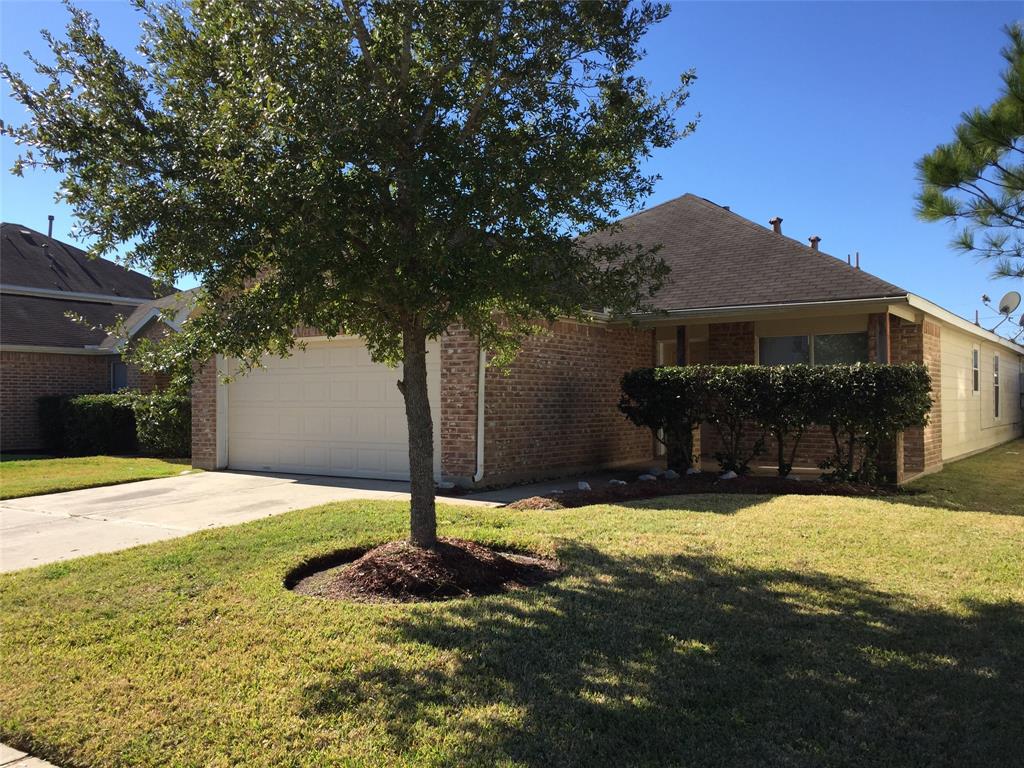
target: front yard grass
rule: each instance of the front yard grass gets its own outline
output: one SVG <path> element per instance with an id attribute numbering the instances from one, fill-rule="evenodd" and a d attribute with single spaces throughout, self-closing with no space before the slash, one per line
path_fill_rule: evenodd
<path id="1" fill-rule="evenodd" d="M 439 506 L 441 533 L 558 556 L 566 570 L 563 578 L 525 591 L 440 603 L 403 605 L 348 604 L 297 595 L 281 587 L 285 573 L 306 558 L 350 546 L 366 546 L 405 535 L 408 508 L 399 502 L 358 502 L 330 505 L 113 554 L 68 561 L 0 577 L 0 739 L 65 766 L 313 766 L 346 765 L 499 766 L 1006 765 L 1024 754 L 1020 704 L 1024 696 L 1024 517 L 919 507 L 876 498 L 729 496 L 677 497 L 551 512 Z"/>
<path id="2" fill-rule="evenodd" d="M 0 463 L 0 499 L 9 499 L 93 487 L 112 485 L 140 480 L 176 475 L 189 468 L 189 459 L 166 459 L 135 457 L 99 456 L 68 458 L 23 458 L 7 454 Z"/>
<path id="3" fill-rule="evenodd" d="M 915 494 L 910 500 L 921 505 L 963 510 L 981 510 L 999 513 L 1024 515 L 1024 439 L 1018 439 L 974 456 L 951 463 L 940 472 L 909 483 L 906 487 Z"/>

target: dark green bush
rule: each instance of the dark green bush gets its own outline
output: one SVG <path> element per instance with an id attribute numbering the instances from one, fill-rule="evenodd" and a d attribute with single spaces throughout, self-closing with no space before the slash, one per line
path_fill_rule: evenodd
<path id="1" fill-rule="evenodd" d="M 170 457 L 188 457 L 191 452 L 191 402 L 189 396 L 159 391 L 146 394 L 136 393 L 131 396 L 131 402 L 134 412 L 137 439 L 141 450 L 148 454 Z"/>
<path id="2" fill-rule="evenodd" d="M 621 384 L 623 394 L 618 407 L 633 424 L 650 428 L 657 439 L 666 446 L 668 467 L 677 471 L 691 468 L 694 459 L 693 444 L 693 431 L 707 416 L 707 381 L 714 371 L 711 366 L 685 366 L 637 369 L 624 375 Z"/>
<path id="3" fill-rule="evenodd" d="M 926 368 L 919 364 L 890 365 L 878 364 L 859 364 L 816 369 L 814 373 L 812 408 L 815 422 L 830 427 L 836 452 L 821 465 L 829 479 L 874 482 L 880 480 L 880 456 L 887 446 L 892 444 L 898 434 L 909 427 L 926 425 L 932 404 L 931 380 Z"/>
<path id="4" fill-rule="evenodd" d="M 725 473 L 731 471 L 741 475 L 748 471 L 750 461 L 762 452 L 764 445 L 764 429 L 753 440 L 749 439 L 752 430 L 757 430 L 760 426 L 755 421 L 758 407 L 757 396 L 762 389 L 761 382 L 767 369 L 756 366 L 712 366 L 714 373 L 708 380 L 708 422 L 714 425 L 721 440 L 721 449 L 713 455 Z"/>
<path id="5" fill-rule="evenodd" d="M 619 409 L 635 424 L 653 429 L 669 448 L 669 467 L 689 467 L 692 460 L 692 430 L 703 421 L 715 425 L 723 447 L 714 455 L 724 471 L 746 472 L 750 461 L 762 451 L 767 433 L 777 441 L 779 475 L 790 472 L 801 437 L 813 423 L 830 428 L 836 452 L 821 466 L 833 480 L 879 481 L 880 456 L 905 428 L 924 425 L 931 407 L 930 376 L 920 364 L 896 365 L 860 364 L 814 367 L 801 365 L 768 367 L 706 365 L 637 369 L 624 375 Z"/>
<path id="6" fill-rule="evenodd" d="M 146 394 L 127 391 L 117 393 L 38 398 L 38 418 L 45 449 L 54 455 L 77 456 L 110 454 L 115 455 L 132 454 L 141 451 L 154 455 L 181 457 L 190 455 L 191 429 L 190 399 L 186 396 L 162 392 Z"/>
<path id="7" fill-rule="evenodd" d="M 828 369 L 799 365 L 759 367 L 754 377 L 753 420 L 762 426 L 767 433 L 772 435 L 776 442 L 778 475 L 783 476 L 790 474 L 802 436 L 813 422 L 814 378 L 817 372 Z"/>

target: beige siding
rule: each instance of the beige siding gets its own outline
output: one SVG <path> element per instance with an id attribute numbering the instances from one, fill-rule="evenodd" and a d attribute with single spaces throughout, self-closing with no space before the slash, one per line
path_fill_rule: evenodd
<path id="1" fill-rule="evenodd" d="M 941 334 L 942 386 L 942 459 L 946 461 L 1004 442 L 1022 434 L 1022 415 L 1020 399 L 1020 356 L 1012 351 L 945 324 Z M 1000 417 L 995 418 L 993 376 L 994 358 L 997 354 L 1000 359 Z M 977 394 L 972 389 L 972 351 L 976 347 L 980 352 L 980 386 Z"/>

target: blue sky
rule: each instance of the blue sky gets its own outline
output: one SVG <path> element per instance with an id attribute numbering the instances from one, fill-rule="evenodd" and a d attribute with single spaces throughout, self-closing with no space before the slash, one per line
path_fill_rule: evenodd
<path id="1" fill-rule="evenodd" d="M 699 77 L 682 119 L 698 111 L 703 115 L 696 134 L 652 158 L 649 168 L 663 176 L 649 205 L 692 191 L 764 225 L 775 214 L 784 217 L 783 232 L 804 241 L 811 233 L 822 236 L 821 249 L 841 257 L 859 250 L 863 268 L 972 319 L 975 308 L 991 318 L 978 299 L 983 292 L 995 298 L 1021 284 L 988 279 L 989 267 L 953 252 L 948 245 L 952 232 L 946 225 L 922 223 L 914 218 L 915 160 L 949 136 L 962 111 L 992 102 L 998 92 L 1004 25 L 1024 16 L 1020 3 L 743 3 L 676 3 L 669 19 L 652 31 L 645 42 L 649 55 L 639 70 L 663 90 L 674 86 L 679 72 L 695 66 Z M 70 210 L 51 202 L 58 183 L 53 175 L 30 171 L 22 180 L 8 174 L 15 150 L 6 138 L 2 145 L 0 191 L 2 218 L 44 230 L 48 213 L 56 214 L 55 236 L 67 238 L 71 222 Z M 44 52 L 39 29 L 61 30 L 66 12 L 58 2 L 1 0 L 0 5 L 0 57 L 17 69 L 28 70 L 21 51 Z M 125 2 L 81 2 L 97 15 L 108 38 L 127 49 L 137 37 L 137 16 Z M 0 109 L 4 121 L 22 121 L 23 109 L 9 99 L 5 88 Z"/>

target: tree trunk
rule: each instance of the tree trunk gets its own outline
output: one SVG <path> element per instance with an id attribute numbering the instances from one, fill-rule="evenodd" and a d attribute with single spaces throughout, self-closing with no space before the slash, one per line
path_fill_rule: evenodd
<path id="1" fill-rule="evenodd" d="M 437 544 L 435 501 L 435 484 L 433 470 L 433 428 L 428 393 L 426 355 L 426 335 L 422 328 L 412 326 L 403 333 L 403 379 L 398 383 L 405 400 L 409 440 L 409 458 L 411 487 L 410 540 L 413 545 L 431 549 Z"/>

